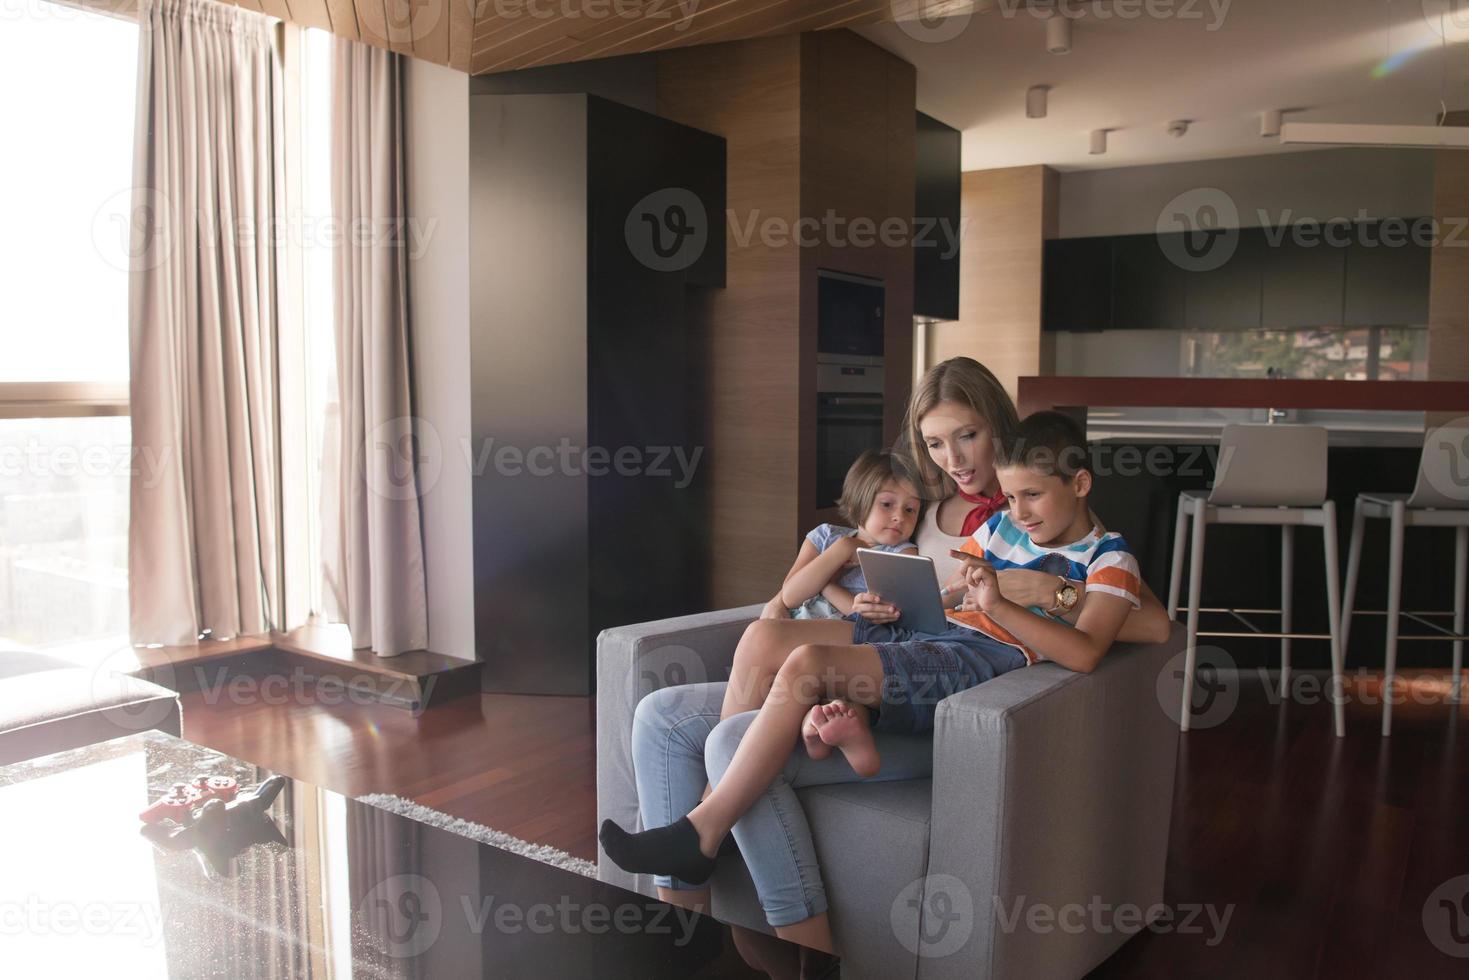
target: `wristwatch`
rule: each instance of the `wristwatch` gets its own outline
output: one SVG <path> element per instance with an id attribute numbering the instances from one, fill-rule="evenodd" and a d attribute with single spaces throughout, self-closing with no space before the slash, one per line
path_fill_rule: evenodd
<path id="1" fill-rule="evenodd" d="M 1074 608 L 1079 598 L 1080 594 L 1076 586 L 1063 576 L 1058 578 L 1059 583 L 1054 595 L 1054 604 L 1046 613 L 1052 616 L 1063 616 Z"/>

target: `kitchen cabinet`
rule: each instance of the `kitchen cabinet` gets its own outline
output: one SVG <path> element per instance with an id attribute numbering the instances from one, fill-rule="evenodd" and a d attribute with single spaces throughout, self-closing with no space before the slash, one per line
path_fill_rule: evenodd
<path id="1" fill-rule="evenodd" d="M 1400 235 L 1389 239 L 1395 244 L 1384 244 L 1382 222 L 1357 225 L 1350 245 L 1345 248 L 1345 282 L 1342 324 L 1349 326 L 1427 325 L 1428 309 L 1431 249 Z"/>
<path id="2" fill-rule="evenodd" d="M 1232 254 L 1215 269 L 1190 268 L 1184 233 L 1134 235 L 1051 240 L 1045 243 L 1043 323 L 1044 330 L 1160 329 L 1177 330 L 1305 329 L 1319 327 L 1419 325 L 1427 324 L 1431 255 L 1425 235 L 1406 231 L 1425 219 L 1387 219 L 1391 224 L 1384 243 L 1383 222 L 1343 223 L 1328 231 L 1316 225 L 1292 229 L 1240 229 Z"/>
<path id="3" fill-rule="evenodd" d="M 1138 235 L 1117 237 L 1113 241 L 1113 299 L 1111 325 L 1113 329 L 1180 329 L 1185 322 L 1187 273 L 1169 257 L 1165 250 L 1181 249 L 1182 233 L 1171 233 L 1167 235 Z"/>
<path id="4" fill-rule="evenodd" d="M 1112 324 L 1112 292 L 1113 284 L 1112 247 L 1113 239 L 1109 237 L 1051 239 L 1045 243 L 1043 269 L 1043 325 L 1045 330 L 1096 331 L 1110 328 Z"/>
<path id="5" fill-rule="evenodd" d="M 1186 306 L 1184 327 L 1191 330 L 1229 330 L 1258 328 L 1261 324 L 1261 300 L 1262 276 L 1267 257 L 1264 237 L 1260 229 L 1234 229 L 1234 248 L 1217 268 L 1185 271 Z"/>
<path id="6" fill-rule="evenodd" d="M 1294 242 L 1287 231 L 1272 231 L 1260 231 L 1263 251 L 1260 326 L 1267 328 L 1294 328 L 1341 324 L 1345 283 L 1346 248 L 1323 243 L 1308 247 Z"/>

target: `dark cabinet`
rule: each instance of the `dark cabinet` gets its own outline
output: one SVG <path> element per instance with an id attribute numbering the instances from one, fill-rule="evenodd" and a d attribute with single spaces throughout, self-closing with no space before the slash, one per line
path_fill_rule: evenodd
<path id="1" fill-rule="evenodd" d="M 1177 234 L 1121 236 L 1113 240 L 1113 309 L 1111 326 L 1115 329 L 1180 329 L 1185 319 L 1186 272 L 1167 253 L 1182 250 L 1182 233 Z"/>
<path id="2" fill-rule="evenodd" d="M 586 94 L 472 95 L 470 102 L 470 394 L 476 645 L 486 691 L 585 695 L 594 688 L 594 638 L 605 628 L 690 613 L 706 607 L 699 571 L 708 566 L 705 436 L 699 398 L 709 365 L 693 326 L 696 308 L 725 276 L 725 141 L 717 136 Z"/>
<path id="3" fill-rule="evenodd" d="M 960 131 L 920 112 L 917 116 L 915 171 L 915 223 L 913 239 L 914 276 L 914 315 L 939 320 L 957 320 L 959 316 L 959 251 L 962 179 Z"/>
<path id="4" fill-rule="evenodd" d="M 1200 263 L 1205 268 L 1190 268 L 1185 271 L 1186 303 L 1184 326 L 1192 330 L 1229 330 L 1258 328 L 1261 324 L 1261 293 L 1265 251 L 1263 235 L 1259 229 L 1231 229 L 1223 233 L 1233 238 L 1216 241 Z"/>
<path id="5" fill-rule="evenodd" d="M 1346 249 L 1323 242 L 1308 246 L 1296 243 L 1287 229 L 1268 229 L 1259 232 L 1264 253 L 1261 298 L 1261 326 L 1267 328 L 1296 328 L 1310 326 L 1330 326 L 1342 323 Z"/>
<path id="6" fill-rule="evenodd" d="M 1221 242 L 1205 243 L 1184 233 L 1063 239 L 1045 242 L 1043 273 L 1043 330 L 1077 331 L 1109 329 L 1227 330 L 1365 326 L 1423 325 L 1427 323 L 1431 254 L 1423 219 L 1388 219 L 1378 222 L 1239 229 L 1226 259 L 1216 260 Z"/>
<path id="7" fill-rule="evenodd" d="M 1345 253 L 1345 285 L 1342 323 L 1349 326 L 1427 325 L 1431 249 L 1400 232 L 1407 222 L 1394 221 L 1384 236 L 1384 223 L 1359 224 Z"/>
<path id="8" fill-rule="evenodd" d="M 1043 323 L 1046 330 L 1095 331 L 1107 329 L 1112 325 L 1112 290 L 1113 284 L 1112 247 L 1113 239 L 1106 237 L 1055 239 L 1045 242 L 1043 266 Z"/>

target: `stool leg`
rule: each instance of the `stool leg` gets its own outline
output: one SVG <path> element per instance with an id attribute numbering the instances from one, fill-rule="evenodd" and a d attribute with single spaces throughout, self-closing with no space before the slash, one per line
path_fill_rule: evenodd
<path id="1" fill-rule="evenodd" d="M 1356 593 L 1359 577 L 1361 552 L 1365 527 L 1365 518 L 1362 501 L 1358 498 L 1355 502 L 1347 562 L 1346 577 L 1343 589 L 1343 608 L 1341 630 L 1341 644 L 1344 656 L 1347 652 Z"/>
<path id="2" fill-rule="evenodd" d="M 1469 571 L 1469 526 L 1461 526 L 1456 529 L 1454 617 L 1454 632 L 1459 635 L 1464 635 L 1466 604 L 1466 575 Z M 1460 639 L 1453 642 L 1453 652 L 1451 690 L 1451 703 L 1458 704 L 1460 700 L 1461 688 L 1461 678 L 1464 642 Z"/>
<path id="3" fill-rule="evenodd" d="M 1405 507 L 1403 501 L 1399 500 L 1393 503 L 1390 522 L 1388 606 L 1386 613 L 1386 641 L 1382 728 L 1382 736 L 1390 736 L 1393 692 L 1398 639 L 1401 598 L 1402 558 L 1405 521 Z"/>
<path id="4" fill-rule="evenodd" d="M 1323 503 L 1323 533 L 1328 609 L 1329 639 L 1333 678 L 1332 694 L 1335 735 L 1340 738 L 1345 736 L 1344 705 L 1343 649 L 1340 640 L 1342 619 L 1338 572 L 1339 566 L 1335 505 L 1334 501 L 1328 500 Z"/>
<path id="5" fill-rule="evenodd" d="M 1201 598 L 1207 503 L 1200 498 L 1193 503 L 1187 619 L 1187 646 L 1180 721 L 1180 731 L 1189 731 L 1197 654 L 1197 644 Z"/>
<path id="6" fill-rule="evenodd" d="M 1188 515 L 1187 506 L 1187 499 L 1180 495 L 1175 522 L 1175 529 L 1170 576 L 1167 612 L 1170 620 L 1176 619 L 1180 595 L 1183 564 L 1186 547 L 1186 535 Z"/>
<path id="7" fill-rule="evenodd" d="M 1294 538 L 1294 525 L 1282 525 L 1281 554 L 1281 633 L 1288 633 L 1292 631 L 1293 620 L 1292 614 Z M 1291 666 L 1291 638 L 1283 637 L 1280 641 L 1280 695 L 1283 701 L 1288 692 Z"/>

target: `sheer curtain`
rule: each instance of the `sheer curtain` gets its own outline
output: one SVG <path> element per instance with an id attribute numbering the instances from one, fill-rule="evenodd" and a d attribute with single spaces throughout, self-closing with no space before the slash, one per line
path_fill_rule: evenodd
<path id="1" fill-rule="evenodd" d="M 133 643 L 190 644 L 205 630 L 217 637 L 264 632 L 276 626 L 280 607 L 278 406 L 275 379 L 279 267 L 271 230 L 281 226 L 282 75 L 271 39 L 272 21 L 258 14 L 204 0 L 141 0 L 129 298 L 132 440 L 136 453 L 150 453 L 158 466 L 137 467 L 132 475 L 129 532 L 130 630 Z"/>
<path id="2" fill-rule="evenodd" d="M 336 459 L 325 463 L 323 514 L 326 615 L 349 626 L 353 645 L 387 657 L 427 646 L 427 612 L 410 368 L 407 280 L 402 56 L 339 38 L 334 43 L 332 143 L 333 147 L 332 209 L 340 231 L 333 259 L 333 290 L 340 414 L 337 441 L 326 446 Z"/>

